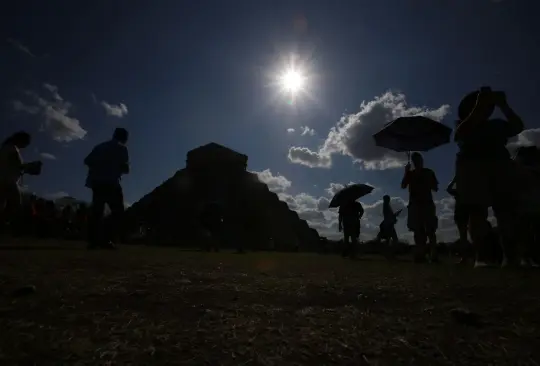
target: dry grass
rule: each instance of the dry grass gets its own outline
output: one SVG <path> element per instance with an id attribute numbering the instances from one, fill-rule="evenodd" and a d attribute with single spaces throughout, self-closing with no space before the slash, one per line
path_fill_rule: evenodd
<path id="1" fill-rule="evenodd" d="M 337 257 L 306 254 L 255 253 L 246 255 L 193 253 L 163 248 L 126 247 L 117 252 L 87 252 L 81 245 L 56 243 L 56 247 L 30 250 L 0 250 L 0 365 L 87 365 L 112 364 L 167 365 L 536 365 L 540 364 L 540 297 L 538 289 L 540 273 L 465 269 L 448 265 L 415 265 L 409 262 L 390 262 L 377 258 L 352 262 Z M 462 324 L 451 316 L 451 310 L 461 306 L 481 315 L 482 324 L 474 326 Z M 13 290 L 29 284 L 36 286 L 36 293 L 15 297 Z"/>

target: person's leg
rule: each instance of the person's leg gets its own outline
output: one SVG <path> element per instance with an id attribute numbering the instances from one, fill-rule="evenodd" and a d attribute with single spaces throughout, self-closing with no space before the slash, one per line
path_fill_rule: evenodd
<path id="1" fill-rule="evenodd" d="M 102 239 L 102 223 L 104 212 L 106 197 L 103 191 L 103 187 L 99 185 L 95 185 L 92 188 L 92 202 L 91 211 L 88 220 L 88 244 L 89 248 L 94 248 L 98 247 L 101 243 Z"/>
<path id="2" fill-rule="evenodd" d="M 345 257 L 349 256 L 350 254 L 350 242 L 352 239 L 352 237 L 349 231 L 344 227 L 343 230 L 343 247 L 342 256 Z"/>
<path id="3" fill-rule="evenodd" d="M 424 262 L 426 259 L 426 246 L 427 236 L 425 232 L 425 229 L 421 228 L 417 228 L 414 232 L 415 251 L 415 255 L 414 260 L 417 262 Z"/>
<path id="4" fill-rule="evenodd" d="M 469 219 L 469 232 L 475 252 L 475 267 L 482 267 L 486 265 L 487 247 L 486 240 L 488 236 L 490 226 L 487 220 L 487 207 L 480 207 L 471 207 Z"/>
<path id="5" fill-rule="evenodd" d="M 22 207 L 21 196 L 19 188 L 15 182 L 6 186 L 5 203 L 5 208 L 4 210 L 6 219 L 9 221 L 10 230 L 10 234 L 12 235 L 17 233 L 17 227 L 21 224 L 22 214 Z"/>
<path id="6" fill-rule="evenodd" d="M 124 213 L 125 209 L 124 206 L 124 199 L 122 187 L 118 184 L 111 184 L 107 189 L 107 203 L 111 211 L 111 214 L 108 231 L 108 239 L 113 242 L 117 242 L 120 240 L 123 233 L 123 227 Z"/>
<path id="7" fill-rule="evenodd" d="M 351 236 L 350 245 L 350 250 L 349 252 L 352 259 L 356 258 L 357 253 L 358 239 L 360 235 L 360 227 L 355 225 L 352 230 L 353 231 Z"/>
<path id="8" fill-rule="evenodd" d="M 436 231 L 438 227 L 438 218 L 436 214 L 436 208 L 435 204 L 428 204 L 425 208 L 425 224 L 429 250 L 429 254 L 431 262 L 438 262 L 438 251 L 437 244 Z"/>

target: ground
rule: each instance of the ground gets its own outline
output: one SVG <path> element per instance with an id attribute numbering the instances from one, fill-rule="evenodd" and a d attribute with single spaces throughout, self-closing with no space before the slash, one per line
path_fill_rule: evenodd
<path id="1" fill-rule="evenodd" d="M 80 243 L 41 243 L 32 246 L 20 244 L 0 250 L 0 365 L 88 365 L 111 364 L 167 365 L 538 365 L 540 361 L 540 322 L 538 281 L 540 273 L 460 268 L 450 264 L 420 265 L 405 261 L 391 262 L 375 257 L 351 262 L 336 256 L 309 254 L 253 253 L 246 254 L 189 252 L 171 248 L 123 247 L 117 252 L 86 251 Z M 35 286 L 35 291 L 23 289 L 30 285 Z"/>

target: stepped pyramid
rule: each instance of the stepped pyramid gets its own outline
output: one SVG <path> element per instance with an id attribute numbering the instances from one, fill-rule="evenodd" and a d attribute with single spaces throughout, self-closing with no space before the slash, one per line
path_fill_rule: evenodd
<path id="1" fill-rule="evenodd" d="M 200 236 L 199 213 L 208 202 L 220 202 L 224 210 L 224 229 L 232 234 L 233 240 L 243 240 L 245 249 L 307 250 L 311 248 L 315 250 L 319 240 L 317 231 L 309 227 L 306 221 L 299 218 L 297 213 L 293 211 L 261 182 L 256 174 L 247 171 L 247 156 L 215 143 L 211 143 L 189 151 L 187 155 L 186 166 L 131 206 L 126 212 L 126 223 L 134 232 L 142 226 L 150 229 L 152 241 L 162 244 L 177 245 L 188 244 Z"/>

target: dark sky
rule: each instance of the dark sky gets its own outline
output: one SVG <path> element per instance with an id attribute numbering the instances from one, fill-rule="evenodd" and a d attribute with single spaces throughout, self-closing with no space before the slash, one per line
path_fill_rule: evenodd
<path id="1" fill-rule="evenodd" d="M 23 153 L 25 159 L 46 158 L 43 176 L 24 179 L 29 189 L 43 195 L 56 196 L 64 193 L 87 200 L 89 193 L 84 186 L 86 170 L 81 161 L 94 145 L 109 138 L 115 126 L 129 128 L 132 174 L 123 180 L 127 202 L 133 202 L 184 166 L 186 151 L 213 140 L 249 155 L 249 170 L 261 172 L 264 180 L 317 228 L 324 230 L 334 230 L 335 213 L 316 210 L 325 206 L 332 183 L 369 182 L 379 188 L 363 203 L 374 206 L 364 226 L 378 225 L 377 202 L 384 193 L 394 196 L 396 205 L 408 197 L 399 188 L 403 157 L 374 147 L 370 135 L 393 116 L 424 111 L 452 126 L 457 105 L 464 94 L 485 84 L 506 91 L 510 103 L 524 119 L 529 130 L 520 137 L 522 142 L 537 142 L 537 98 L 540 93 L 539 55 L 540 35 L 536 21 L 540 2 L 532 0 L 498 1 L 485 0 L 277 1 L 107 1 L 58 1 L 16 1 L 3 8 L 0 17 L 1 40 L 0 61 L 1 135 L 24 128 L 36 134 L 33 146 Z M 276 85 L 277 77 L 289 67 L 291 58 L 306 77 L 305 89 L 297 94 L 292 104 Z M 433 167 L 444 187 L 452 177 L 455 146 L 447 145 L 425 155 L 429 165 Z M 449 201 L 442 192 L 438 197 L 441 216 L 449 214 Z M 380 106 L 389 113 L 374 113 Z"/>

